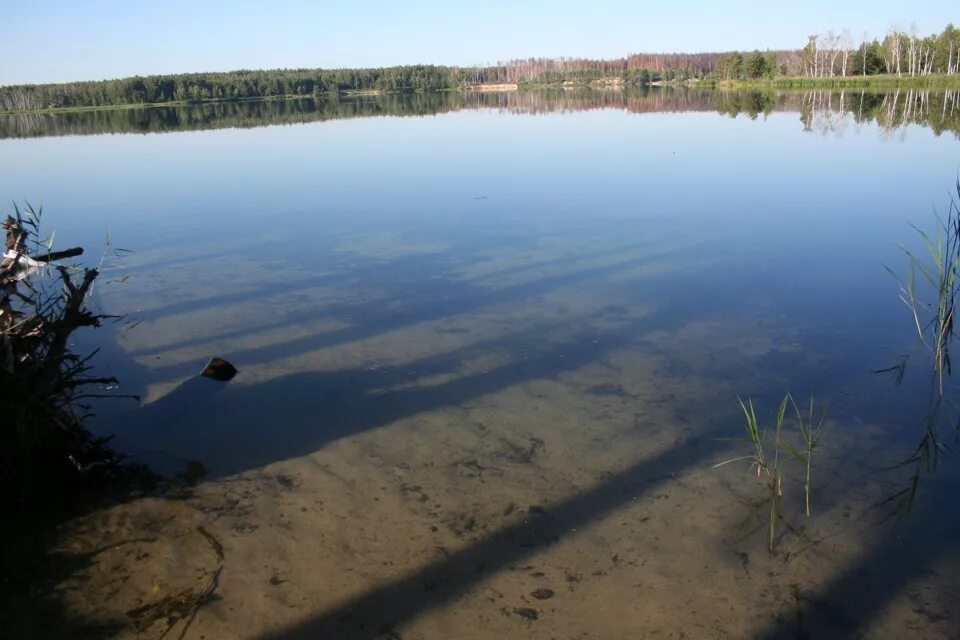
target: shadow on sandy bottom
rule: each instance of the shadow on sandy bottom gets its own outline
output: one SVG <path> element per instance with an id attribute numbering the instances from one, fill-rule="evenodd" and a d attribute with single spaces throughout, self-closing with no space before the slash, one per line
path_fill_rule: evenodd
<path id="1" fill-rule="evenodd" d="M 414 368 L 419 376 L 456 372 L 464 353 L 449 353 L 400 366 L 321 373 L 297 373 L 254 385 L 219 384 L 199 377 L 190 380 L 156 402 L 117 418 L 119 423 L 137 425 L 121 439 L 123 443 L 140 451 L 159 451 L 176 465 L 197 458 L 208 466 L 212 478 L 230 475 L 316 452 L 330 442 L 393 423 L 404 418 L 446 407 L 455 407 L 485 395 L 536 379 L 550 379 L 594 362 L 634 341 L 645 332 L 668 326 L 670 315 L 658 312 L 636 319 L 625 320 L 617 329 L 584 333 L 514 359 L 506 364 L 481 373 L 457 377 L 439 385 L 389 388 L 410 381 L 408 372 Z M 484 344 L 469 346 L 469 351 L 483 352 Z M 513 338 L 522 343 L 522 335 Z"/>
<path id="2" fill-rule="evenodd" d="M 772 619 L 768 627 L 759 631 L 755 637 L 771 640 L 782 638 L 853 638 L 868 637 L 874 633 L 868 626 L 880 618 L 891 601 L 904 593 L 910 598 L 913 612 L 931 624 L 953 619 L 959 622 L 960 613 L 954 608 L 942 610 L 924 604 L 913 581 L 928 576 L 937 576 L 948 584 L 952 593 L 938 594 L 942 602 L 956 601 L 960 594 L 960 565 L 950 555 L 960 550 L 960 513 L 955 500 L 957 485 L 955 478 L 943 480 L 930 498 L 922 501 L 902 519 L 883 523 L 877 542 L 865 551 L 855 564 L 840 568 L 836 576 L 821 588 L 811 593 L 798 592 L 795 614 Z M 892 634 L 907 634 L 907 629 L 896 629 Z M 929 630 L 915 629 L 917 633 Z"/>
<path id="3" fill-rule="evenodd" d="M 499 530 L 468 547 L 402 578 L 376 588 L 334 609 L 281 632 L 264 635 L 263 639 L 367 638 L 398 637 L 394 628 L 432 609 L 450 603 L 491 574 L 557 543 L 573 530 L 584 527 L 634 500 L 642 499 L 660 486 L 673 482 L 674 474 L 693 465 L 703 464 L 712 451 L 710 447 L 697 446 L 697 441 L 680 441 L 671 448 L 608 478 L 592 489 L 557 503 L 547 510 L 531 509 L 523 521 Z"/>
<path id="4" fill-rule="evenodd" d="M 492 288 L 444 276 L 451 266 L 447 260 L 421 258 L 409 263 L 398 261 L 364 272 L 366 280 L 347 280 L 348 287 L 361 289 L 368 285 L 375 274 L 393 274 L 379 277 L 377 287 L 389 286 L 392 294 L 379 300 L 326 305 L 318 315 L 344 323 L 343 328 L 293 338 L 280 342 L 240 349 L 228 354 L 241 369 L 278 360 L 294 353 L 303 353 L 369 339 L 387 332 L 394 332 L 420 323 L 455 318 L 471 312 L 507 303 L 521 303 L 564 287 L 576 286 L 590 280 L 605 278 L 634 269 L 650 266 L 677 254 L 677 249 L 670 248 L 637 255 L 630 255 L 609 263 L 580 265 L 576 268 L 511 285 Z M 183 377 L 196 363 L 188 365 L 178 364 L 152 368 L 151 375 L 156 378 Z M 245 332 L 241 330 L 229 333 L 229 337 L 234 338 L 266 329 L 276 329 L 295 324 L 295 319 L 270 323 Z M 215 296 L 205 301 L 192 302 L 187 305 L 191 310 L 215 308 L 222 300 Z M 198 344 L 194 338 L 167 345 L 163 350 L 174 350 Z M 665 277 L 649 285 L 667 291 L 671 289 Z M 161 309 L 144 313 L 147 318 L 167 313 Z M 401 303 L 403 308 L 393 309 L 394 303 Z M 286 291 L 286 285 L 280 284 L 279 291 Z M 252 294 L 243 294 L 237 301 Z M 139 355 L 152 352 L 140 350 Z"/>
<path id="5" fill-rule="evenodd" d="M 260 640 L 289 640 L 321 638 L 349 638 L 358 640 L 401 637 L 402 626 L 437 608 L 450 605 L 498 571 L 521 563 L 635 500 L 647 500 L 686 469 L 706 464 L 714 450 L 702 438 L 677 441 L 672 447 L 602 481 L 596 487 L 556 503 L 547 510 L 532 509 L 523 521 L 499 530 L 461 550 L 409 574 L 372 589 L 340 605 L 280 631 L 260 636 Z M 955 509 L 951 514 L 949 500 L 926 505 L 902 521 L 889 523 L 877 542 L 854 565 L 841 569 L 839 576 L 818 591 L 800 594 L 794 612 L 785 601 L 783 608 L 769 612 L 770 626 L 759 629 L 754 637 L 783 638 L 863 637 L 864 631 L 896 596 L 909 592 L 911 580 L 937 570 L 937 561 L 958 548 L 948 541 L 959 539 L 960 521 Z M 724 612 L 718 612 L 718 620 L 702 620 L 703 624 L 684 623 L 681 610 L 677 609 L 675 630 L 709 627 L 720 633 Z M 957 615 L 955 611 L 919 611 L 934 625 Z M 932 536 L 929 527 L 930 517 L 938 512 L 943 515 Z M 953 583 L 960 588 L 960 576 L 953 575 Z M 674 606 L 680 607 L 681 593 Z M 642 590 L 634 594 L 642 600 Z"/>
<path id="6" fill-rule="evenodd" d="M 122 504 L 156 488 L 156 478 L 144 469 L 130 467 L 115 483 L 71 492 L 65 495 L 65 501 L 39 505 L 30 504 L 2 513 L 4 525 L 0 531 L 0 638 L 94 638 L 111 637 L 118 629 L 111 626 L 91 626 L 89 621 L 78 618 L 64 605 L 59 587 L 69 577 L 83 572 L 96 565 L 97 556 L 109 547 L 101 546 L 83 553 L 71 553 L 59 547 L 61 527 L 86 515 Z"/>

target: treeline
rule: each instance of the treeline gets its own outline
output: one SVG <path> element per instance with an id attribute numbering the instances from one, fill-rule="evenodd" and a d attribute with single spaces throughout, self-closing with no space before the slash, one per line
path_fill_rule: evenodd
<path id="1" fill-rule="evenodd" d="M 367 91 L 410 92 L 452 89 L 465 82 L 466 73 L 458 69 L 436 66 L 416 65 L 389 68 L 324 70 L 316 69 L 257 71 L 245 70 L 230 72 L 151 76 L 100 81 L 0 87 L 0 110 L 15 111 L 86 107 L 95 107 L 182 102 L 219 101 L 287 96 L 321 95 L 349 91 Z"/>
<path id="2" fill-rule="evenodd" d="M 514 60 L 489 66 L 470 68 L 421 65 L 371 69 L 308 69 L 187 74 L 135 77 L 112 80 L 36 85 L 0 86 L 0 111 L 32 111 L 49 109 L 109 107 L 130 105 L 224 101 L 278 97 L 318 97 L 347 92 L 420 92 L 449 90 L 490 83 L 551 84 L 564 82 L 589 83 L 602 78 L 622 78 L 636 84 L 662 79 L 701 77 L 710 73 L 721 54 L 637 54 L 616 60 L 560 59 L 536 59 Z"/>
<path id="3" fill-rule="evenodd" d="M 535 58 L 514 60 L 491 67 L 475 69 L 474 81 L 480 83 L 503 82 L 523 84 L 548 84 L 566 81 L 582 82 L 600 79 L 638 77 L 644 72 L 647 80 L 702 77 L 710 74 L 723 53 L 669 54 L 665 53 L 653 54 L 637 53 L 625 57 L 613 59 L 555 58 Z"/>
<path id="4" fill-rule="evenodd" d="M 538 86 L 603 83 L 639 87 L 652 82 L 712 78 L 723 80 L 766 79 L 784 76 L 818 78 L 891 74 L 901 77 L 960 74 L 960 31 L 949 24 L 941 33 L 920 38 L 914 28 L 908 33 L 893 27 L 882 40 L 864 37 L 857 47 L 848 31 L 811 36 L 803 49 L 747 53 L 634 54 L 618 59 L 532 58 L 470 68 L 422 65 L 369 69 L 293 69 L 148 76 L 99 81 L 0 87 L 0 111 L 37 111 L 49 109 L 81 108 L 254 99 L 277 97 L 320 97 L 349 92 L 375 91 L 404 93 L 450 90 L 494 83 L 510 83 L 526 88 Z"/>
<path id="5" fill-rule="evenodd" d="M 907 33 L 893 26 L 883 39 L 863 40 L 855 50 L 851 46 L 852 41 L 848 31 L 837 34 L 830 32 L 820 36 L 810 36 L 807 44 L 802 51 L 802 74 L 812 77 L 832 77 L 838 75 L 867 75 L 884 73 L 911 77 L 938 74 L 952 75 L 960 73 L 960 31 L 949 24 L 941 33 L 918 37 L 915 26 Z"/>
<path id="6" fill-rule="evenodd" d="M 893 26 L 884 37 L 870 39 L 865 33 L 858 44 L 847 30 L 808 36 L 808 43 L 801 50 L 763 53 L 755 51 L 746 55 L 736 52 L 721 56 L 716 62 L 714 76 L 720 79 L 758 79 L 782 76 L 817 78 L 827 78 L 889 74 L 899 77 L 918 77 L 934 75 L 960 75 L 960 31 L 949 23 L 942 33 L 919 37 L 914 26 L 908 33 Z"/>

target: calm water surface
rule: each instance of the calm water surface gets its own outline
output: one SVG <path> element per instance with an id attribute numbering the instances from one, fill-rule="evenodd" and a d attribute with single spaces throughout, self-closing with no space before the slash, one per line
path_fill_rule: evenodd
<path id="1" fill-rule="evenodd" d="M 960 165 L 957 96 L 937 95 L 651 93 L 627 97 L 616 94 L 454 96 L 228 105 L 0 121 L 0 193 L 40 204 L 60 246 L 84 244 L 95 263 L 106 240 L 133 253 L 108 258 L 96 305 L 129 318 L 79 341 L 141 401 L 99 405 L 96 426 L 134 456 L 172 474 L 199 460 L 208 474 L 185 504 L 222 537 L 228 555 L 216 602 L 201 611 L 196 628 L 211 637 L 553 637 L 778 637 L 782 636 L 947 637 L 960 626 L 955 604 L 960 591 L 956 461 L 949 460 L 925 480 L 912 515 L 880 525 L 874 504 L 903 487 L 910 470 L 888 470 L 908 456 L 919 437 L 928 380 L 916 368 L 900 388 L 873 372 L 914 349 L 910 318 L 884 265 L 899 271 L 907 264 L 897 243 L 916 244 L 910 222 L 931 229 L 935 210 L 945 214 Z M 776 554 L 765 550 L 761 488 L 746 462 L 712 469 L 721 460 L 748 454 L 736 397 L 753 397 L 765 422 L 787 391 L 829 405 L 829 420 L 813 481 L 814 516 L 803 518 L 800 463 L 788 468 Z M 241 372 L 227 386 L 194 377 L 210 356 L 227 357 Z M 93 587 L 71 605 L 104 618 Z"/>

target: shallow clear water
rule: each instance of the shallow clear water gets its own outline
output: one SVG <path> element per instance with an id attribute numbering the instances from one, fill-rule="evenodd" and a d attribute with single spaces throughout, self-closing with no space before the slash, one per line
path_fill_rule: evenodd
<path id="1" fill-rule="evenodd" d="M 945 214 L 960 164 L 960 142 L 948 125 L 956 97 L 926 96 L 927 117 L 864 118 L 855 105 L 860 93 L 739 97 L 655 92 L 626 99 L 596 95 L 451 97 L 444 104 L 359 104 L 351 107 L 289 106 L 289 113 L 194 114 L 195 130 L 146 135 L 64 135 L 0 139 L 0 193 L 38 203 L 60 246 L 84 244 L 96 263 L 105 238 L 133 253 L 110 258 L 95 304 L 128 319 L 79 340 L 81 348 L 101 347 L 99 366 L 144 400 L 99 405 L 96 429 L 117 434 L 117 446 L 167 472 L 198 459 L 208 471 L 191 503 L 220 527 L 229 556 L 219 595 L 198 621 L 209 634 L 240 637 L 328 632 L 349 637 L 480 637 L 529 636 L 625 637 L 656 633 L 742 637 L 802 633 L 939 636 L 957 627 L 958 559 L 955 460 L 926 477 L 912 515 L 880 525 L 873 504 L 903 487 L 909 470 L 886 470 L 909 455 L 919 438 L 928 381 L 918 367 L 900 388 L 873 372 L 914 348 L 911 320 L 884 265 L 902 272 L 907 264 L 897 243 L 917 244 L 909 222 L 931 229 L 935 210 Z M 736 397 L 753 397 L 765 422 L 787 391 L 829 406 L 829 422 L 814 477 L 814 518 L 802 517 L 801 464 L 789 468 L 776 554 L 769 554 L 750 503 L 763 491 L 746 462 L 712 469 L 715 462 L 748 453 Z M 227 386 L 194 377 L 211 355 L 230 359 L 241 371 Z M 127 120 L 39 126 L 54 134 L 130 131 Z M 174 129 L 169 115 L 143 119 L 143 130 Z M 7 120 L 1 128 L 12 136 L 40 130 Z M 760 106 L 732 118 L 729 104 Z M 556 594 L 543 602 L 530 595 L 538 587 Z"/>

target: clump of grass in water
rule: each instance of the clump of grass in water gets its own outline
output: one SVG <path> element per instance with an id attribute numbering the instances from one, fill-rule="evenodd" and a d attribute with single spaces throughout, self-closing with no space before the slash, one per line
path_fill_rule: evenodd
<path id="1" fill-rule="evenodd" d="M 779 404 L 773 427 L 773 440 L 768 449 L 766 432 L 760 425 L 751 398 L 745 404 L 742 399 L 738 399 L 745 418 L 745 429 L 754 453 L 717 463 L 714 468 L 738 461 L 749 460 L 751 472 L 765 483 L 767 495 L 763 500 L 769 503 L 767 522 L 767 544 L 769 552 L 775 551 L 777 522 L 783 518 L 780 507 L 783 496 L 784 465 L 780 453 L 787 453 L 804 464 L 805 513 L 807 517 L 811 516 L 811 485 L 814 453 L 818 446 L 823 430 L 826 414 L 825 408 L 818 415 L 815 409 L 814 397 L 812 394 L 805 415 L 788 392 Z M 802 451 L 782 440 L 788 405 L 792 405 L 796 416 L 797 426 L 802 442 Z"/>
<path id="2" fill-rule="evenodd" d="M 757 478 L 764 481 L 769 491 L 769 515 L 767 531 L 768 550 L 773 551 L 775 547 L 776 523 L 779 516 L 777 503 L 782 495 L 782 474 L 779 461 L 780 445 L 780 436 L 789 396 L 785 396 L 779 407 L 775 424 L 775 432 L 772 461 L 765 453 L 765 431 L 761 428 L 751 399 L 746 403 L 738 399 L 746 420 L 745 426 L 748 438 L 754 449 L 753 454 L 730 459 L 713 466 L 715 468 L 741 460 L 751 460 L 750 470 L 755 470 Z"/>

